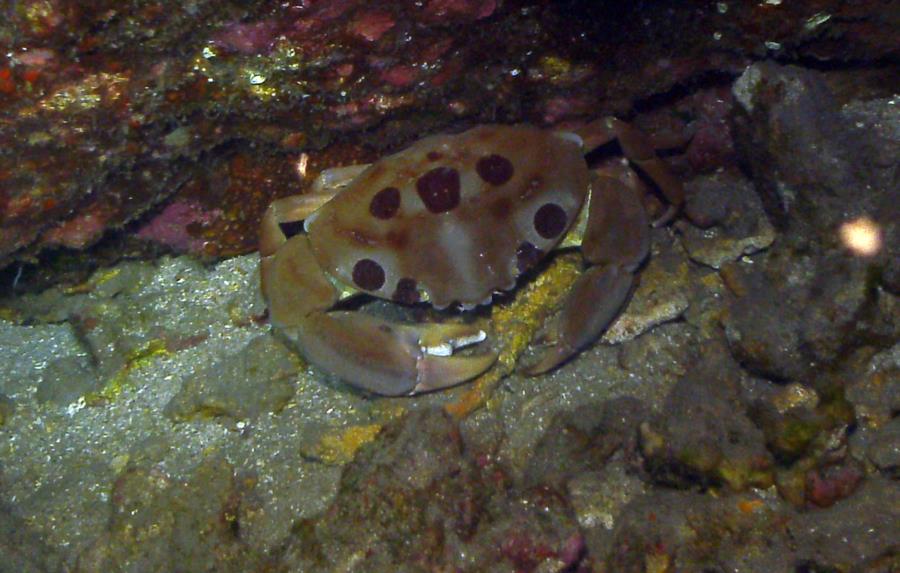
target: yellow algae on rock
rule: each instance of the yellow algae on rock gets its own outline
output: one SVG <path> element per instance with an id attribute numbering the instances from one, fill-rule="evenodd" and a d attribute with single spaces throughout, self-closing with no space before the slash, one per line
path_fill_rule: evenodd
<path id="1" fill-rule="evenodd" d="M 382 424 L 370 424 L 353 426 L 325 435 L 315 447 L 314 455 L 322 462 L 332 464 L 343 464 L 352 460 L 359 448 L 375 439 L 382 429 Z"/>
<path id="2" fill-rule="evenodd" d="M 350 462 L 362 446 L 374 440 L 386 424 L 401 417 L 407 413 L 407 408 L 392 401 L 380 401 L 370 413 L 378 420 L 374 423 L 357 425 L 341 428 L 337 428 L 323 436 L 307 455 L 324 463 L 338 465 Z"/>
<path id="3" fill-rule="evenodd" d="M 63 293 L 67 295 L 88 293 L 93 291 L 97 287 L 109 281 L 121 274 L 121 268 L 112 268 L 110 269 L 102 269 L 95 273 L 86 281 L 63 289 Z"/>
<path id="4" fill-rule="evenodd" d="M 104 404 L 113 400 L 120 395 L 127 385 L 127 379 L 132 371 L 149 366 L 159 357 L 169 355 L 170 351 L 166 347 L 165 341 L 161 339 L 156 339 L 150 341 L 142 347 L 129 353 L 126 363 L 100 390 L 87 394 L 84 398 L 86 405 L 92 406 Z"/>
<path id="5" fill-rule="evenodd" d="M 0 306 L 0 320 L 2 320 L 13 323 L 17 323 L 22 320 L 22 314 L 20 311 L 4 306 Z"/>
<path id="6" fill-rule="evenodd" d="M 516 292 L 511 302 L 495 303 L 492 309 L 491 327 L 495 348 L 499 355 L 498 360 L 492 368 L 464 387 L 465 391 L 453 402 L 445 406 L 446 411 L 457 418 L 462 418 L 489 402 L 494 389 L 501 380 L 513 372 L 519 359 L 525 351 L 534 337 L 557 309 L 581 272 L 581 253 L 563 253 L 553 259 L 546 269 Z"/>

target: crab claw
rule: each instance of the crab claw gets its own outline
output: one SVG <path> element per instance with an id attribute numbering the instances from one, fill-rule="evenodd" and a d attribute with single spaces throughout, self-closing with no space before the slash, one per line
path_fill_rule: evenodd
<path id="1" fill-rule="evenodd" d="M 311 363 L 338 376 L 351 385 L 380 395 L 395 396 L 410 395 L 442 389 L 464 382 L 487 370 L 496 361 L 497 355 L 493 353 L 464 357 L 450 357 L 454 349 L 482 341 L 487 337 L 483 330 L 467 325 L 407 325 L 394 323 L 358 312 L 311 313 L 296 328 L 286 329 L 285 334 L 296 341 L 302 352 Z"/>
<path id="2" fill-rule="evenodd" d="M 489 369 L 496 361 L 499 356 L 495 353 L 489 353 L 463 357 L 445 357 L 429 355 L 423 356 L 418 362 L 418 376 L 416 385 L 409 394 L 412 395 L 439 390 L 459 384 L 475 377 Z"/>
<path id="3" fill-rule="evenodd" d="M 619 266 L 612 265 L 604 267 L 591 267 L 580 276 L 566 298 L 562 309 L 547 334 L 550 344 L 540 350 L 536 362 L 522 371 L 528 376 L 539 375 L 557 367 L 599 336 L 617 315 L 629 296 L 633 282 L 633 275 Z"/>

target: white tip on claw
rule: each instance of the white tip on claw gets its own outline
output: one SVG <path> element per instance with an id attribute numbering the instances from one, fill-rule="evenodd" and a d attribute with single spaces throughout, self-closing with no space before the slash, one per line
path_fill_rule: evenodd
<path id="1" fill-rule="evenodd" d="M 423 354 L 431 355 L 436 356 L 451 356 L 455 347 L 450 343 L 443 343 L 438 345 L 430 347 L 424 346 L 419 346 Z"/>
<path id="2" fill-rule="evenodd" d="M 487 337 L 487 333 L 480 329 L 477 333 L 470 336 L 450 340 L 434 346 L 420 346 L 422 353 L 434 356 L 451 356 L 455 350 L 461 348 L 484 341 Z"/>

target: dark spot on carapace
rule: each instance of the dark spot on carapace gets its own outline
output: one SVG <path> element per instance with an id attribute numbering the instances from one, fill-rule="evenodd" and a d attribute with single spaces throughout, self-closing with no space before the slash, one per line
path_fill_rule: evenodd
<path id="1" fill-rule="evenodd" d="M 417 192 L 427 209 L 433 213 L 443 213 L 451 210 L 458 206 L 460 201 L 460 179 L 458 171 L 451 167 L 442 166 L 432 169 L 419 178 L 416 183 Z"/>
<path id="2" fill-rule="evenodd" d="M 508 218 L 512 211 L 512 201 L 507 197 L 501 197 L 491 203 L 488 208 L 490 212 L 495 218 L 503 220 Z"/>
<path id="3" fill-rule="evenodd" d="M 395 187 L 387 187 L 377 192 L 371 200 L 369 209 L 371 214 L 378 219 L 386 220 L 392 218 L 399 210 L 401 199 L 400 191 Z"/>
<path id="4" fill-rule="evenodd" d="M 396 250 L 401 250 L 405 248 L 409 241 L 409 234 L 407 230 L 403 229 L 391 229 L 385 234 L 385 239 L 388 246 Z"/>
<path id="5" fill-rule="evenodd" d="M 518 248 L 516 252 L 517 260 L 517 267 L 519 272 L 522 273 L 533 267 L 544 256 L 544 252 L 528 241 L 524 241 Z"/>
<path id="6" fill-rule="evenodd" d="M 398 281 L 396 289 L 392 296 L 393 300 L 402 304 L 414 304 L 420 301 L 420 295 L 417 288 L 417 281 L 411 278 L 402 278 Z"/>
<path id="7" fill-rule="evenodd" d="M 359 287 L 365 290 L 377 290 L 381 288 L 385 281 L 385 273 L 383 268 L 376 261 L 369 259 L 360 259 L 354 266 L 352 274 L 353 282 Z"/>
<path id="8" fill-rule="evenodd" d="M 505 157 L 496 154 L 492 154 L 479 159 L 476 165 L 476 170 L 481 179 L 492 185 L 497 186 L 504 184 L 512 178 L 514 171 L 513 164 Z"/>
<path id="9" fill-rule="evenodd" d="M 443 156 L 444 155 L 439 152 L 435 151 L 430 151 L 426 154 L 426 158 L 430 161 L 436 161 L 442 158 Z"/>
<path id="10" fill-rule="evenodd" d="M 534 217 L 534 225 L 536 230 L 540 236 L 546 239 L 550 239 L 558 236 L 565 229 L 567 221 L 567 217 L 565 212 L 562 207 L 554 203 L 546 203 L 537 210 Z"/>

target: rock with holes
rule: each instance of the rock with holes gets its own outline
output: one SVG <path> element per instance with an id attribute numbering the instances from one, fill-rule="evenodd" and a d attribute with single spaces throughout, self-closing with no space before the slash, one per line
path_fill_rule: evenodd
<path id="1" fill-rule="evenodd" d="M 483 342 L 488 337 L 484 329 L 467 323 L 412 325 L 386 321 L 362 312 L 332 311 L 337 302 L 361 293 L 409 305 L 427 302 L 438 308 L 458 306 L 465 310 L 491 302 L 493 294 L 515 288 L 519 277 L 557 247 L 580 247 L 588 268 L 573 286 L 555 323 L 547 327 L 548 344 L 528 371 L 534 375 L 554 368 L 601 335 L 625 303 L 634 283 L 633 274 L 647 256 L 649 244 L 648 219 L 641 200 L 646 187 L 625 162 L 591 173 L 583 157 L 585 151 L 617 138 L 627 159 L 648 175 L 675 207 L 683 201 L 681 185 L 639 132 L 619 120 L 608 118 L 589 123 L 577 132 L 554 132 L 527 126 L 480 126 L 460 134 L 428 136 L 400 152 L 369 165 L 343 167 L 323 172 L 309 193 L 275 200 L 263 219 L 260 242 L 262 287 L 273 325 L 288 333 L 309 361 L 366 391 L 386 395 L 405 395 L 441 389 L 466 381 L 491 367 L 497 355 L 489 351 L 466 356 L 451 356 L 456 348 Z M 289 237 L 288 229 L 302 220 L 302 231 Z"/>

